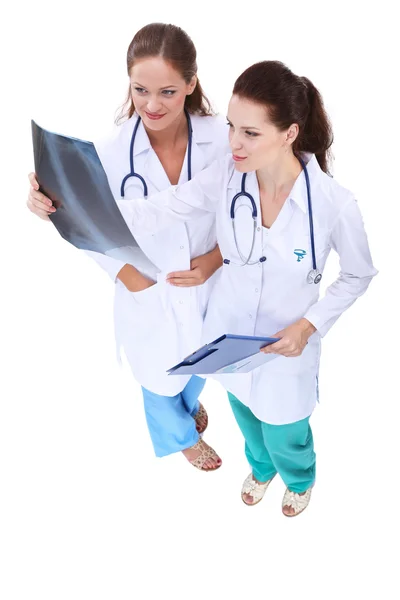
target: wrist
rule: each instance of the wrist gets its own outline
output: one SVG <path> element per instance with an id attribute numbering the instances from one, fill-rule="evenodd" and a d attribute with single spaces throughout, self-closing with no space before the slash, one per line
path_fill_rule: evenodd
<path id="1" fill-rule="evenodd" d="M 118 272 L 117 277 L 124 285 L 129 291 L 137 291 L 143 284 L 143 276 L 136 268 L 129 264 L 127 264 Z"/>
<path id="2" fill-rule="evenodd" d="M 215 270 L 222 266 L 223 262 L 222 256 L 218 244 L 209 254 L 213 257 L 213 261 L 215 266 Z"/>
<path id="3" fill-rule="evenodd" d="M 303 318 L 299 320 L 299 326 L 300 326 L 303 333 L 309 337 L 316 331 L 316 327 L 309 321 L 305 318 Z"/>

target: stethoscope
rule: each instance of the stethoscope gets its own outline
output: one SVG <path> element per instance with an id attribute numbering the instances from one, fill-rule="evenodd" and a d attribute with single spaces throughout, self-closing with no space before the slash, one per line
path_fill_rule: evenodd
<path id="1" fill-rule="evenodd" d="M 142 183 L 145 199 L 148 195 L 148 190 L 146 182 L 144 178 L 134 170 L 134 145 L 138 128 L 141 121 L 141 117 L 138 117 L 132 134 L 130 146 L 130 172 L 123 179 L 121 185 L 121 197 L 124 198 L 125 185 L 128 179 L 132 177 L 138 178 Z M 190 181 L 192 177 L 191 159 L 192 155 L 192 145 L 193 133 L 190 115 L 185 108 L 185 113 L 188 125 L 188 157 L 187 161 L 188 175 L 188 181 Z"/>
<path id="2" fill-rule="evenodd" d="M 254 248 L 256 238 L 257 224 L 257 219 L 258 213 L 255 201 L 251 194 L 247 193 L 245 188 L 247 173 L 244 173 L 241 181 L 241 191 L 235 195 L 231 202 L 230 213 L 236 249 L 242 262 L 239 266 L 253 265 L 258 263 L 262 263 L 266 261 L 265 255 L 255 261 L 250 261 Z M 237 200 L 244 197 L 250 201 L 251 207 L 247 205 L 241 205 L 251 208 L 253 224 L 252 242 L 250 252 L 247 257 L 243 255 L 239 247 L 237 240 L 235 222 L 235 209 Z M 307 191 L 308 210 L 309 222 L 310 239 L 312 258 L 312 269 L 307 276 L 307 282 L 316 284 L 320 283 L 323 274 L 318 270 L 316 262 L 314 236 L 314 231 L 311 196 L 311 187 L 307 168 L 303 160 L 299 158 L 305 176 Z M 224 259 L 224 263 L 228 265 L 232 262 L 228 259 Z"/>

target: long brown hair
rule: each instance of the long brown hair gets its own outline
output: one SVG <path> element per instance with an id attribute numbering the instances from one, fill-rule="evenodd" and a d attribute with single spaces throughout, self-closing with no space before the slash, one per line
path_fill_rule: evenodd
<path id="1" fill-rule="evenodd" d="M 296 122 L 299 127 L 299 133 L 293 144 L 293 151 L 297 156 L 302 152 L 314 153 L 323 172 L 329 172 L 330 148 L 333 142 L 333 136 L 331 124 L 325 110 L 322 98 L 318 90 L 309 79 L 295 75 L 287 66 L 278 61 L 264 61 L 253 65 L 243 72 L 235 82 L 233 94 L 266 106 L 270 120 L 282 132 Z"/>
<path id="2" fill-rule="evenodd" d="M 197 73 L 197 52 L 192 40 L 181 28 L 171 24 L 152 23 L 139 30 L 134 37 L 129 46 L 127 54 L 127 70 L 129 75 L 136 60 L 152 57 L 161 57 L 173 67 L 188 84 Z M 193 94 L 186 96 L 185 107 L 189 113 L 204 116 L 214 115 L 209 101 L 205 95 L 198 79 Z M 130 86 L 127 98 L 116 119 L 117 124 L 131 117 L 135 110 Z"/>

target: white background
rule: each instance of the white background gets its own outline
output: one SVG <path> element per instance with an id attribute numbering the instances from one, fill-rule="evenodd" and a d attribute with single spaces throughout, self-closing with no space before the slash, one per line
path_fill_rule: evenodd
<path id="1" fill-rule="evenodd" d="M 0 595 L 3 600 L 79 600 L 263 598 L 329 599 L 396 596 L 395 561 L 399 520 L 398 330 L 399 212 L 398 97 L 395 93 L 400 52 L 393 2 L 213 2 L 72 2 L 64 3 L 40 1 L 7 5 L 1 16 L 1 271 L 0 560 Z M 324 340 L 320 379 L 321 402 L 312 419 L 318 460 L 317 482 L 308 511 L 294 520 L 284 518 L 279 509 L 285 486 L 277 477 L 260 506 L 248 508 L 240 500 L 240 487 L 248 471 L 241 438 L 222 389 L 210 381 L 202 397 L 211 417 L 206 439 L 219 451 L 225 463 L 217 473 L 206 474 L 193 469 L 180 454 L 163 459 L 154 458 L 145 423 L 140 391 L 126 366 L 122 371 L 115 361 L 112 320 L 113 285 L 96 264 L 62 240 L 51 225 L 33 217 L 25 207 L 28 172 L 33 169 L 30 129 L 31 117 L 49 129 L 90 140 L 109 127 L 127 91 L 126 50 L 137 29 L 154 20 L 182 25 L 197 45 L 200 81 L 217 108 L 224 114 L 235 78 L 251 63 L 265 59 L 281 59 L 298 74 L 308 76 L 322 92 L 334 125 L 334 177 L 356 193 L 365 221 L 375 265 L 381 271 L 366 294 L 338 322 Z M 325 275 L 325 285 L 335 277 L 338 264 L 332 257 Z"/>

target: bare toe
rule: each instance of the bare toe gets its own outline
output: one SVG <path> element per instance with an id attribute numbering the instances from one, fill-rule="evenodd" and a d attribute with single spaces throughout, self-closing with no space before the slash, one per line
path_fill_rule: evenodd
<path id="1" fill-rule="evenodd" d="M 283 507 L 283 513 L 288 516 L 293 516 L 295 512 L 293 507 L 287 505 Z"/>
<path id="2" fill-rule="evenodd" d="M 243 494 L 242 496 L 243 500 L 246 504 L 253 504 L 253 497 L 251 495 L 247 494 Z"/>

